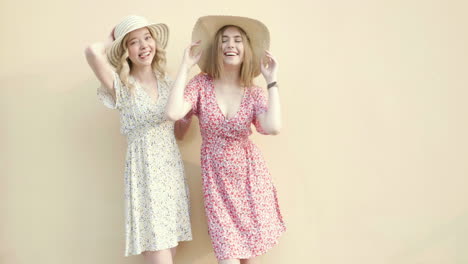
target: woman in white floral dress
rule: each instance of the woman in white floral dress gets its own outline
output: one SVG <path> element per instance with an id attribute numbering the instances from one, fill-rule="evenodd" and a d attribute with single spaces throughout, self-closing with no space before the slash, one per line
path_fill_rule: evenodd
<path id="1" fill-rule="evenodd" d="M 168 29 L 165 24 L 150 24 L 145 18 L 137 16 L 128 16 L 115 27 L 108 42 L 91 44 L 86 48 L 85 53 L 88 63 L 101 83 L 98 93 L 99 97 L 107 107 L 120 110 L 121 132 L 127 136 L 128 145 L 125 168 L 126 256 L 143 254 L 148 263 L 172 263 L 178 241 L 187 241 L 192 239 L 189 213 L 189 203 L 188 190 L 184 174 L 183 165 L 174 135 L 174 122 L 166 120 L 164 112 L 172 83 L 164 73 L 165 53 L 164 49 L 167 43 Z M 177 123 L 176 134 L 183 136 L 188 125 L 187 123 Z"/>

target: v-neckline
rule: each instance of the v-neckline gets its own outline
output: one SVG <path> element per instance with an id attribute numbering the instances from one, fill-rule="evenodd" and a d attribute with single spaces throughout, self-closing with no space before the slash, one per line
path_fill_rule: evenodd
<path id="1" fill-rule="evenodd" d="M 143 95 L 146 99 L 152 106 L 157 105 L 160 99 L 161 95 L 160 90 L 161 92 L 160 86 L 160 82 L 156 75 L 156 91 L 158 96 L 157 96 L 156 100 L 153 100 L 153 99 L 146 91 L 140 83 L 132 76 L 131 77 L 133 81 L 133 82 L 137 84 L 138 88 L 144 95 Z"/>
<path id="2" fill-rule="evenodd" d="M 219 112 L 225 121 L 229 121 L 237 117 L 241 111 L 243 107 L 244 102 L 247 95 L 247 90 L 244 86 L 244 90 L 239 107 L 233 116 L 232 116 L 228 118 L 222 111 L 219 105 L 216 94 L 215 88 L 214 79 L 211 79 L 211 88 L 214 101 Z"/>

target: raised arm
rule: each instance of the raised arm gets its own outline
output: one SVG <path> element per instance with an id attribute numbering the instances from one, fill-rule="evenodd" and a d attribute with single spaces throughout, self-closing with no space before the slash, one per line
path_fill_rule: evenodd
<path id="1" fill-rule="evenodd" d="M 85 49 L 85 55 L 88 63 L 96 76 L 101 83 L 103 87 L 105 87 L 115 100 L 115 90 L 113 86 L 113 77 L 114 71 L 112 67 L 109 63 L 106 56 L 106 49 L 112 44 L 113 40 L 112 33 L 106 42 L 99 42 L 88 45 Z"/>
<path id="2" fill-rule="evenodd" d="M 184 92 L 188 79 L 188 75 L 191 68 L 197 63 L 201 56 L 201 52 L 197 54 L 194 54 L 194 48 L 200 44 L 200 41 L 190 44 L 185 50 L 183 60 L 180 67 L 166 107 L 166 114 L 167 118 L 171 120 L 176 121 L 182 118 L 191 110 L 192 106 L 190 103 L 184 100 Z"/>
<path id="3" fill-rule="evenodd" d="M 268 110 L 263 113 L 258 115 L 259 122 L 264 131 L 269 134 L 275 135 L 279 134 L 282 125 L 281 118 L 281 113 L 279 93 L 278 87 L 279 86 L 275 85 L 268 89 Z M 276 60 L 270 52 L 266 51 L 267 63 L 265 64 L 262 58 L 261 63 L 261 71 L 266 81 L 267 85 L 272 84 L 277 81 L 277 76 L 278 64 Z"/>

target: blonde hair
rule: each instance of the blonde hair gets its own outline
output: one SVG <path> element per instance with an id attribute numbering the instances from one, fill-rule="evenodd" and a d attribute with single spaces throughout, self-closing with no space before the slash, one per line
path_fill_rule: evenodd
<path id="1" fill-rule="evenodd" d="M 237 28 L 240 32 L 242 40 L 244 47 L 244 56 L 243 61 L 241 66 L 240 75 L 241 85 L 246 87 L 250 87 L 253 85 L 254 73 L 254 69 L 259 66 L 259 62 L 254 61 L 253 51 L 251 47 L 250 40 L 245 31 L 241 28 L 237 26 L 233 25 L 225 25 L 217 31 L 216 36 L 215 34 L 213 45 L 212 45 L 210 54 L 208 54 L 208 60 L 206 72 L 214 79 L 219 79 L 223 73 L 224 70 L 223 65 L 223 57 L 219 55 L 222 54 L 222 35 L 227 28 L 232 27 Z"/>
<path id="2" fill-rule="evenodd" d="M 129 82 L 129 78 L 130 72 L 132 68 L 132 63 L 129 58 L 128 49 L 126 44 L 129 34 L 127 34 L 123 39 L 121 43 L 121 52 L 119 64 L 117 66 L 116 70 L 123 84 L 132 92 L 135 87 L 134 84 Z M 165 70 L 166 58 L 166 51 L 162 47 L 159 41 L 156 37 L 156 33 L 151 27 L 146 27 L 149 31 L 155 41 L 155 55 L 151 64 L 153 70 L 157 75 L 158 78 L 163 78 L 166 74 Z"/>

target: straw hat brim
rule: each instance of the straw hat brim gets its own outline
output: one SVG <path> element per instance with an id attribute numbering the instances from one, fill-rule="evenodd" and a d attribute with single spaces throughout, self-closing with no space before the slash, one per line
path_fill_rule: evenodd
<path id="1" fill-rule="evenodd" d="M 209 59 L 214 42 L 215 35 L 220 28 L 227 25 L 233 25 L 242 28 L 246 33 L 249 39 L 253 53 L 254 65 L 255 65 L 254 72 L 254 76 L 258 76 L 260 73 L 260 58 L 264 55 L 264 51 L 269 49 L 270 41 L 270 36 L 268 28 L 261 22 L 257 20 L 245 17 L 233 16 L 205 16 L 198 19 L 193 29 L 192 36 L 192 40 L 193 42 L 201 40 L 200 47 L 203 52 L 202 56 L 199 61 L 198 64 L 202 72 L 206 72 Z"/>
<path id="2" fill-rule="evenodd" d="M 107 57 L 110 64 L 116 69 L 119 63 L 122 52 L 123 47 L 122 45 L 122 41 L 128 33 L 141 28 L 146 27 L 153 29 L 156 34 L 155 39 L 161 44 L 162 48 L 166 48 L 167 46 L 169 35 L 169 29 L 167 25 L 162 23 L 153 23 L 151 24 L 141 25 L 137 27 L 133 28 L 126 33 L 122 35 L 114 40 L 111 46 L 107 51 Z"/>

